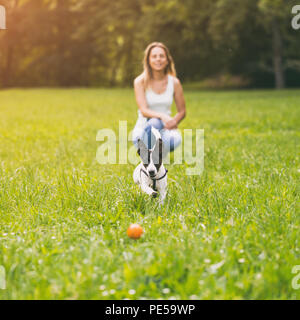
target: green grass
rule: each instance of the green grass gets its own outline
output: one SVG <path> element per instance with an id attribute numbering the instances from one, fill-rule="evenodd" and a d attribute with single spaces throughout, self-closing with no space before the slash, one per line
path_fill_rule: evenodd
<path id="1" fill-rule="evenodd" d="M 180 128 L 205 128 L 205 170 L 201 176 L 186 176 L 184 165 L 169 165 L 169 193 L 164 206 L 158 208 L 156 199 L 148 199 L 132 182 L 133 165 L 99 165 L 94 157 L 100 143 L 96 141 L 97 131 L 102 128 L 111 128 L 118 132 L 118 120 L 128 120 L 128 129 L 132 129 L 136 121 L 137 109 L 132 90 L 83 89 L 65 90 L 38 89 L 34 90 L 8 90 L 0 92 L 0 262 L 6 272 L 6 290 L 0 290 L 0 299 L 170 299 L 300 299 L 300 290 L 292 289 L 292 267 L 300 264 L 299 239 L 299 144 L 300 90 L 272 91 L 201 92 L 186 90 L 187 116 Z M 126 230 L 130 223 L 140 223 L 146 232 L 138 241 L 127 238 Z"/>

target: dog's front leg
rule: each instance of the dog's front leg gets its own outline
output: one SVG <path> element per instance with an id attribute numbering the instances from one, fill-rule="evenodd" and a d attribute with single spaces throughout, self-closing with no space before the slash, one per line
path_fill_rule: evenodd
<path id="1" fill-rule="evenodd" d="M 156 191 L 155 191 L 151 188 L 145 183 L 141 183 L 141 185 L 140 185 L 143 192 L 144 192 L 153 197 L 157 197 L 157 195 L 158 195 Z"/>

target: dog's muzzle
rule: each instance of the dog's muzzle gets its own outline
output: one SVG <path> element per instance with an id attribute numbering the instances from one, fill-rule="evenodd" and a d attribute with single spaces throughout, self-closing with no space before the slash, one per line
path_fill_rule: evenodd
<path id="1" fill-rule="evenodd" d="M 149 171 L 149 175 L 152 179 L 153 178 L 156 176 L 155 171 Z"/>

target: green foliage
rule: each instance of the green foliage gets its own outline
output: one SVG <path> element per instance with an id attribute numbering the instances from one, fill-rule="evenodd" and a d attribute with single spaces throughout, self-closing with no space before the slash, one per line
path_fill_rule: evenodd
<path id="1" fill-rule="evenodd" d="M 163 207 L 159 208 L 155 199 L 148 199 L 132 182 L 133 165 L 117 165 L 101 166 L 94 160 L 99 143 L 95 141 L 97 132 L 101 128 L 118 128 L 118 121 L 128 119 L 128 130 L 134 127 L 136 108 L 132 91 L 79 89 L 75 90 L 8 90 L 0 92 L 1 109 L 0 128 L 0 264 L 5 267 L 7 288 L 0 291 L 0 299 L 158 299 L 300 299 L 299 291 L 293 289 L 291 283 L 294 276 L 291 272 L 294 265 L 299 265 L 299 141 L 299 91 L 199 92 L 191 90 L 185 92 L 189 112 L 181 128 L 205 128 L 205 170 L 201 176 L 185 176 L 185 165 L 169 165 L 169 193 Z M 139 241 L 130 240 L 126 234 L 127 227 L 133 222 L 140 223 L 146 232 Z"/>
<path id="2" fill-rule="evenodd" d="M 1 2 L 7 9 L 7 30 L 0 31 L 0 87 L 25 86 L 128 86 L 142 70 L 142 58 L 145 47 L 152 41 L 161 41 L 166 43 L 174 57 L 179 77 L 183 81 L 197 81 L 226 74 L 247 78 L 249 86 L 264 87 L 274 87 L 274 78 L 285 79 L 288 86 L 299 86 L 300 73 L 299 64 L 299 32 L 291 28 L 291 8 L 297 1 L 242 0 L 219 0 L 215 1 L 205 0 L 151 0 L 110 1 L 106 0 L 33 0 L 15 1 L 5 0 Z M 276 34 L 278 51 L 274 49 L 274 34 Z"/>

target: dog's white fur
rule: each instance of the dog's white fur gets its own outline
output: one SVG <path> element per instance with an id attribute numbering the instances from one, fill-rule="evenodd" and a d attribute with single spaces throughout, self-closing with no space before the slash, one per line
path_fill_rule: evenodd
<path id="1" fill-rule="evenodd" d="M 163 204 L 167 191 L 167 177 L 166 170 L 162 162 L 163 154 L 162 146 L 162 141 L 161 136 L 158 130 L 152 127 L 152 132 L 156 138 L 156 142 L 152 149 L 148 150 L 147 148 L 141 140 L 138 141 L 138 145 L 139 149 L 138 152 L 142 158 L 142 162 L 135 168 L 133 175 L 134 182 L 139 185 L 142 191 L 153 197 L 157 197 L 159 192 L 159 203 Z M 159 155 L 159 160 L 161 164 L 158 171 L 154 163 L 153 154 L 156 162 Z M 143 165 L 148 156 L 150 152 L 150 160 L 148 166 Z M 156 181 L 156 187 L 157 191 L 153 190 L 153 179 L 157 180 Z M 152 176 L 149 174 L 152 173 Z"/>

